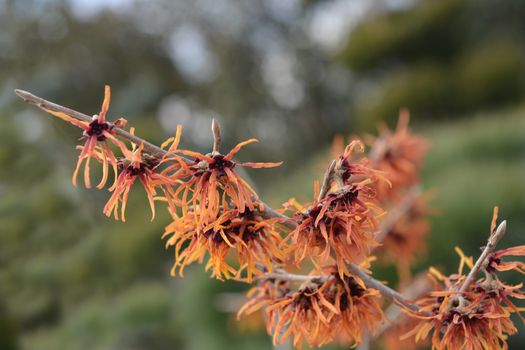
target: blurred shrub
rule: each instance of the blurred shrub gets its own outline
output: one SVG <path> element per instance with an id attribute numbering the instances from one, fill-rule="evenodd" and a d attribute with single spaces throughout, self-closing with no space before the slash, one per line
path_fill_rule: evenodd
<path id="1" fill-rule="evenodd" d="M 459 103 L 462 108 L 469 110 L 491 106 L 499 106 L 519 100 L 525 93 L 525 56 L 522 48 L 518 43 L 502 42 L 493 42 L 474 51 L 467 52 L 459 61 L 456 68 L 457 78 Z"/>
<path id="2" fill-rule="evenodd" d="M 523 39 L 524 30 L 522 16 L 525 11 L 525 3 L 513 1 L 502 3 L 486 0 L 445 0 L 441 1 L 419 1 L 412 7 L 399 11 L 387 11 L 371 17 L 359 25 L 350 36 L 347 45 L 341 50 L 340 58 L 355 74 L 355 89 L 361 92 L 350 109 L 360 127 L 369 131 L 380 119 L 393 120 L 401 107 L 409 107 L 414 114 L 423 119 L 457 117 L 481 110 L 505 106 L 518 102 L 525 94 L 525 43 Z"/>
<path id="3" fill-rule="evenodd" d="M 511 112 L 479 115 L 476 119 L 458 121 L 452 124 L 427 129 L 427 134 L 433 142 L 433 147 L 426 161 L 424 176 L 425 187 L 436 189 L 437 195 L 434 204 L 439 208 L 440 214 L 432 218 L 433 230 L 429 244 L 433 247 L 430 253 L 430 261 L 434 264 L 445 264 L 452 270 L 457 260 L 450 259 L 452 253 L 450 247 L 457 245 L 464 249 L 467 254 L 475 254 L 479 252 L 478 246 L 487 233 L 490 222 L 492 206 L 499 205 L 501 218 L 506 218 L 511 226 L 510 231 L 518 234 L 507 235 L 502 243 L 502 247 L 520 244 L 520 234 L 525 226 L 523 215 L 525 204 L 523 197 L 525 190 L 525 184 L 522 180 L 525 173 L 525 120 L 522 108 Z"/>
<path id="4" fill-rule="evenodd" d="M 355 120 L 361 129 L 373 130 L 381 119 L 391 123 L 396 120 L 401 107 L 407 107 L 418 118 L 428 118 L 437 116 L 453 108 L 455 98 L 453 90 L 453 82 L 448 71 L 438 65 L 432 64 L 424 64 L 409 70 L 399 71 L 385 78 L 381 84 L 382 88 L 375 98 L 368 98 L 362 103 L 358 104 L 353 114 L 359 119 Z"/>
<path id="5" fill-rule="evenodd" d="M 400 107 L 407 107 L 419 119 L 427 119 L 449 117 L 456 117 L 462 113 L 467 113 L 488 108 L 496 108 L 520 101 L 525 95 L 525 55 L 523 50 L 518 44 L 491 40 L 487 45 L 468 51 L 455 62 L 449 65 L 443 65 L 425 62 L 405 70 L 398 70 L 384 78 L 376 98 L 365 98 L 363 103 L 358 103 L 354 111 L 358 124 L 362 129 L 371 130 L 381 120 L 386 120 L 392 122 L 396 119 Z"/>
<path id="6" fill-rule="evenodd" d="M 462 30 L 461 25 L 461 18 L 465 4 L 465 0 L 441 0 L 439 1 L 424 1 L 407 11 L 399 12 L 391 12 L 381 16 L 372 18 L 361 25 L 352 33 L 349 42 L 341 54 L 342 59 L 352 69 L 358 73 L 375 67 L 379 64 L 386 61 L 411 61 L 427 57 L 449 57 L 461 46 L 457 33 Z"/>
<path id="7" fill-rule="evenodd" d="M 18 349 L 17 335 L 15 322 L 10 318 L 2 304 L 0 304 L 0 345 L 1 349 L 6 350 L 14 350 Z"/>

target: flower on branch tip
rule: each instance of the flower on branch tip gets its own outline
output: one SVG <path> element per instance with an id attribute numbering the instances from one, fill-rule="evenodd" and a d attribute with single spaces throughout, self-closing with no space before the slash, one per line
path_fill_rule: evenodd
<path id="1" fill-rule="evenodd" d="M 91 188 L 90 171 L 90 161 L 93 157 L 102 164 L 103 175 L 101 181 L 96 187 L 100 189 L 104 187 L 108 177 L 108 169 L 111 164 L 114 171 L 116 179 L 117 167 L 117 161 L 106 140 L 108 140 L 115 145 L 120 147 L 123 143 L 115 138 L 113 134 L 115 127 L 124 127 L 126 123 L 125 119 L 121 118 L 113 123 L 106 122 L 106 117 L 110 101 L 110 87 L 106 84 L 104 100 L 100 111 L 98 115 L 94 115 L 90 122 L 79 120 L 62 112 L 44 109 L 49 113 L 74 125 L 82 129 L 83 133 L 81 139 L 85 139 L 85 144 L 77 147 L 81 152 L 72 178 L 73 185 L 76 186 L 78 173 L 82 164 L 84 163 L 84 181 L 86 188 Z"/>
<path id="2" fill-rule="evenodd" d="M 176 275 L 177 269 L 182 277 L 184 267 L 196 261 L 202 263 L 206 255 L 210 255 L 205 270 L 211 270 L 213 276 L 219 279 L 228 279 L 233 278 L 251 283 L 254 275 L 258 276 L 273 269 L 273 264 L 283 261 L 285 257 L 280 247 L 282 238 L 274 227 L 280 218 L 264 219 L 258 209 L 246 209 L 242 212 L 237 209 L 221 210 L 220 216 L 213 221 L 197 227 L 194 211 L 190 211 L 180 217 L 173 213 L 173 222 L 166 227 L 163 237 L 168 237 L 166 247 L 175 247 L 175 261 L 172 271 L 172 275 Z M 233 266 L 228 261 L 229 252 L 233 254 L 237 261 Z"/>
<path id="3" fill-rule="evenodd" d="M 494 349 L 508 349 L 507 342 L 508 335 L 516 334 L 517 330 L 510 317 L 512 314 L 516 314 L 523 320 L 520 314 L 521 310 L 509 298 L 525 299 L 525 293 L 521 290 L 522 284 L 511 286 L 507 285 L 500 281 L 494 270 L 488 269 L 484 270 L 485 277 L 477 280 L 470 284 L 464 292 L 458 292 L 466 279 L 462 271 L 464 265 L 473 267 L 472 259 L 466 257 L 460 250 L 456 249 L 461 257 L 460 267 L 458 273 L 446 277 L 434 269 L 430 269 L 430 275 L 434 281 L 435 289 L 427 296 L 417 301 L 419 308 L 417 312 L 406 310 L 407 314 L 421 320 L 416 327 L 402 337 L 405 338 L 415 336 L 416 342 L 426 338 L 433 330 L 432 341 L 432 349 L 444 350 L 463 349 L 481 350 Z"/>

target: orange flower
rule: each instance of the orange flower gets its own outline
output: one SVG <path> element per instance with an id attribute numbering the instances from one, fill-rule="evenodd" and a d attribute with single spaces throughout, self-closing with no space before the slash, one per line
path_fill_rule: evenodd
<path id="1" fill-rule="evenodd" d="M 273 163 L 254 163 L 250 162 L 236 163 L 232 157 L 244 146 L 258 141 L 254 138 L 240 143 L 225 155 L 215 152 L 206 155 L 196 152 L 185 150 L 174 150 L 168 153 L 175 155 L 182 154 L 195 158 L 193 163 L 182 165 L 189 178 L 182 186 L 183 211 L 192 206 L 200 209 L 194 213 L 199 226 L 212 221 L 218 217 L 220 206 L 229 207 L 228 199 L 241 214 L 247 208 L 251 211 L 255 211 L 256 193 L 234 169 L 237 165 L 254 168 L 267 168 L 279 166 L 283 162 Z"/>
<path id="2" fill-rule="evenodd" d="M 132 143 L 132 150 L 127 149 L 126 145 L 121 145 L 121 150 L 124 156 L 124 158 L 118 160 L 118 166 L 120 173 L 115 184 L 109 190 L 113 193 L 103 209 L 104 214 L 109 217 L 112 213 L 117 221 L 119 218 L 119 205 L 122 221 L 125 221 L 125 211 L 130 189 L 138 178 L 145 189 L 152 213 L 152 221 L 155 216 L 155 207 L 154 203 L 157 192 L 156 189 L 161 188 L 164 192 L 167 198 L 171 192 L 171 186 L 177 182 L 174 176 L 168 177 L 157 172 L 156 169 L 160 162 L 153 158 L 146 158 L 143 154 L 144 143 L 138 147 Z M 132 128 L 131 133 L 134 133 Z"/>
<path id="3" fill-rule="evenodd" d="M 102 163 L 103 171 L 103 175 L 101 181 L 96 187 L 100 189 L 104 187 L 108 177 L 108 169 L 110 164 L 114 170 L 116 182 L 117 166 L 117 161 L 107 142 L 108 139 L 115 145 L 120 146 L 123 144 L 113 136 L 113 129 L 116 127 L 123 127 L 126 123 L 125 119 L 121 118 L 114 123 L 110 123 L 106 121 L 106 115 L 109 107 L 110 99 L 110 87 L 105 85 L 105 96 L 99 115 L 94 115 L 91 122 L 83 121 L 78 120 L 64 113 L 46 109 L 47 112 L 64 120 L 84 130 L 82 138 L 86 140 L 83 146 L 76 146 L 81 151 L 72 179 L 73 185 L 76 186 L 76 179 L 81 166 L 85 160 L 84 175 L 84 181 L 87 188 L 91 188 L 90 173 L 90 159 L 94 158 Z"/>
<path id="4" fill-rule="evenodd" d="M 238 321 L 243 315 L 245 316 L 250 315 L 263 308 L 267 314 L 266 321 L 274 318 L 275 311 L 271 310 L 270 311 L 266 310 L 266 307 L 279 298 L 281 298 L 290 293 L 290 290 L 288 282 L 274 279 L 265 279 L 258 281 L 257 285 L 249 290 L 246 296 L 249 300 L 240 308 L 237 314 Z M 267 321 L 267 330 L 268 334 L 272 334 L 271 323 Z"/>
<path id="5" fill-rule="evenodd" d="M 488 258 L 485 269 L 486 273 L 486 280 L 475 287 L 478 292 L 484 292 L 490 297 L 498 301 L 498 303 L 503 303 L 515 313 L 519 316 L 521 320 L 525 323 L 525 320 L 520 313 L 523 309 L 518 308 L 509 298 L 521 299 L 525 299 L 525 292 L 521 290 L 523 283 L 513 286 L 508 285 L 502 282 L 496 272 L 515 271 L 525 275 L 525 263 L 518 261 L 503 261 L 502 258 L 506 256 L 525 256 L 525 246 L 517 246 L 493 252 Z"/>
<path id="6" fill-rule="evenodd" d="M 375 168 L 384 172 L 391 183 L 391 186 L 381 182 L 377 183 L 378 195 L 381 198 L 389 197 L 398 198 L 400 194 L 404 189 L 413 185 L 419 182 L 419 175 L 422 159 L 427 152 L 430 146 L 429 142 L 423 137 L 412 134 L 408 128 L 409 120 L 409 114 L 408 110 L 402 109 L 400 114 L 396 130 L 393 132 L 384 125 L 380 127 L 379 137 L 375 138 L 371 138 L 367 141 L 372 147 L 370 158 Z"/>
<path id="7" fill-rule="evenodd" d="M 238 315 L 249 314 L 263 308 L 266 316 L 268 334 L 273 334 L 274 344 L 284 342 L 289 336 L 293 336 L 293 345 L 300 349 L 305 340 L 310 347 L 323 345 L 336 339 L 357 344 L 361 342 L 361 335 L 363 331 L 373 332 L 384 317 L 378 302 L 380 297 L 377 291 L 365 287 L 362 281 L 351 276 L 340 278 L 335 267 L 330 267 L 326 274 L 320 279 L 314 278 L 303 283 L 296 292 L 291 292 L 287 283 L 283 283 L 270 279 L 263 280 L 260 286 L 253 288 L 248 295 L 250 299 L 240 310 Z"/>
<path id="8" fill-rule="evenodd" d="M 408 314 L 421 320 L 417 326 L 402 338 L 415 336 L 416 342 L 427 337 L 433 329 L 432 349 L 446 350 L 459 349 L 485 350 L 490 349 L 507 349 L 507 341 L 508 335 L 516 334 L 517 330 L 510 318 L 511 314 L 515 313 L 519 315 L 520 310 L 508 299 L 511 297 L 525 300 L 524 292 L 520 290 L 521 284 L 517 286 L 508 286 L 504 284 L 490 271 L 486 270 L 485 278 L 472 283 L 464 293 L 458 292 L 465 278 L 462 272 L 462 266 L 466 264 L 472 267 L 472 260 L 466 257 L 460 252 L 462 257 L 459 273 L 447 277 L 442 275 L 434 268 L 430 271 L 437 289 L 426 297 L 418 301 L 419 309 L 417 313 L 406 309 Z"/>
<path id="9" fill-rule="evenodd" d="M 525 263 L 517 261 L 507 262 L 509 261 L 503 261 L 502 258 L 508 256 L 525 256 L 525 246 L 517 246 L 515 247 L 509 248 L 492 253 L 488 260 L 488 265 L 486 269 L 490 272 L 499 271 L 506 271 L 513 270 L 525 275 Z"/>
<path id="10" fill-rule="evenodd" d="M 290 245 L 294 250 L 295 263 L 299 264 L 305 257 L 313 258 L 316 263 L 325 262 L 333 250 L 341 278 L 347 271 L 345 265 L 350 262 L 360 262 L 370 254 L 372 248 L 377 245 L 374 237 L 377 226 L 377 217 L 383 213 L 375 202 L 375 191 L 369 186 L 377 179 L 373 172 L 360 163 L 349 164 L 344 156 L 342 164 L 343 168 L 336 168 L 336 176 L 340 176 L 349 185 L 344 185 L 338 189 L 330 192 L 322 199 L 317 198 L 317 188 L 315 195 L 316 200 L 306 209 L 293 199 L 285 205 L 287 209 L 294 210 L 297 226 L 287 237 L 291 239 Z M 360 182 L 353 182 L 350 176 L 355 174 L 367 175 L 365 179 Z M 350 153 L 355 144 L 347 149 Z"/>
<path id="11" fill-rule="evenodd" d="M 308 343 L 310 347 L 320 346 L 333 340 L 330 327 L 330 320 L 336 311 L 333 305 L 329 303 L 323 295 L 319 284 L 313 282 L 304 284 L 299 290 L 293 293 L 289 292 L 285 295 L 272 301 L 271 305 L 266 307 L 267 321 L 267 327 L 273 335 L 273 340 L 274 344 L 282 344 L 291 334 L 293 338 L 292 342 L 295 347 L 301 349 L 304 341 Z"/>
<path id="12" fill-rule="evenodd" d="M 185 266 L 197 261 L 201 263 L 206 255 L 210 255 L 205 270 L 211 269 L 215 277 L 219 279 L 241 278 L 242 273 L 246 269 L 246 282 L 251 283 L 254 274 L 261 275 L 263 266 L 267 271 L 272 271 L 272 264 L 285 258 L 279 247 L 282 238 L 273 227 L 280 219 L 263 219 L 257 209 L 253 211 L 246 209 L 242 213 L 237 209 L 231 209 L 225 211 L 214 221 L 202 227 L 197 226 L 193 211 L 189 211 L 186 215 L 179 217 L 173 214 L 174 220 L 166 229 L 163 237 L 169 237 L 166 247 L 175 247 L 175 263 L 171 273 L 175 275 L 177 267 L 181 276 Z M 235 252 L 237 260 L 236 268 L 232 266 L 226 261 L 229 252 Z"/>
<path id="13" fill-rule="evenodd" d="M 367 288 L 360 279 L 351 275 L 345 275 L 342 279 L 334 266 L 330 269 L 331 277 L 327 279 L 322 289 L 323 295 L 335 309 L 333 318 L 330 321 L 330 326 L 333 337 L 345 343 L 351 343 L 355 345 L 361 343 L 363 332 L 374 333 L 384 319 L 384 315 L 379 302 L 381 298 L 380 293 L 374 289 Z"/>
<path id="14" fill-rule="evenodd" d="M 432 292 L 430 297 L 419 301 L 420 313 L 413 316 L 423 319 L 416 328 L 402 337 L 405 338 L 415 334 L 416 342 L 427 337 L 433 328 L 432 349 L 477 349 L 481 350 L 488 349 L 507 349 L 506 341 L 508 335 L 512 335 L 517 331 L 510 318 L 511 310 L 490 297 L 485 293 L 476 293 L 470 290 L 460 295 L 452 291 Z"/>
<path id="15" fill-rule="evenodd" d="M 355 157 L 354 150 L 358 153 L 363 153 L 365 148 L 361 140 L 356 139 L 350 142 L 339 157 L 335 166 L 336 172 L 336 176 L 341 179 L 341 184 L 348 185 L 352 185 L 353 183 L 360 182 L 363 178 L 374 179 L 374 183 L 377 178 L 384 180 L 387 185 L 390 185 L 388 181 L 384 177 L 384 172 L 371 168 L 369 160 L 367 157 Z"/>

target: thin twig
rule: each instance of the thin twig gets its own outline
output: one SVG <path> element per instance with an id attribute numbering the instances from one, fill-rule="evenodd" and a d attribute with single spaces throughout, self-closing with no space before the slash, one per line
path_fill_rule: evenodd
<path id="1" fill-rule="evenodd" d="M 499 225 L 495 231 L 489 236 L 488 242 L 482 253 L 471 270 L 461 286 L 458 292 L 465 292 L 473 281 L 474 281 L 481 269 L 485 267 L 486 261 L 489 255 L 493 252 L 497 245 L 504 235 L 506 230 L 506 220 L 503 220 Z"/>
<path id="2" fill-rule="evenodd" d="M 417 310 L 417 306 L 411 303 L 402 295 L 369 275 L 354 264 L 350 264 L 349 269 L 354 275 L 362 279 L 366 286 L 372 288 L 376 289 L 385 297 L 396 301 L 413 310 Z M 25 101 L 38 107 L 44 110 L 49 110 L 64 113 L 78 120 L 90 122 L 92 118 L 87 115 L 71 109 L 46 100 L 26 91 L 17 89 L 15 93 Z M 167 152 L 161 148 L 119 128 L 114 128 L 115 135 L 128 140 L 136 144 L 144 144 L 144 151 L 157 158 L 162 158 Z M 283 219 L 282 224 L 291 229 L 296 227 L 297 223 L 288 217 L 278 212 L 263 202 L 259 200 L 264 208 L 262 215 L 267 218 L 273 218 L 277 217 Z M 289 274 L 282 274 L 277 273 L 273 274 L 267 274 L 273 278 L 278 278 L 286 280 L 303 280 L 322 279 L 327 276 L 308 276 Z M 182 158 L 189 162 L 190 160 Z"/>
<path id="3" fill-rule="evenodd" d="M 318 197 L 318 201 L 321 201 L 326 195 L 330 189 L 333 178 L 336 161 L 332 160 L 324 175 L 322 186 L 319 193 Z"/>
<path id="4" fill-rule="evenodd" d="M 72 117 L 81 121 L 92 122 L 92 117 L 77 111 L 57 104 L 44 99 L 24 90 L 16 89 L 15 93 L 26 102 L 34 105 L 45 111 L 48 110 L 64 113 Z M 120 128 L 114 128 L 113 131 L 116 135 L 124 139 L 126 139 L 138 145 L 142 143 L 144 144 L 144 151 L 155 158 L 162 158 L 167 152 L 167 151 L 135 135 L 133 135 Z M 277 217 L 284 219 L 282 224 L 289 228 L 294 228 L 295 226 L 290 224 L 291 219 L 284 215 L 277 212 L 265 203 L 260 201 L 264 208 L 263 217 L 269 218 L 272 217 Z M 182 156 L 179 158 L 189 163 L 193 161 Z"/>
<path id="5" fill-rule="evenodd" d="M 213 117 L 211 127 L 213 135 L 214 142 L 213 143 L 213 154 L 218 154 L 219 152 L 220 147 L 222 139 L 221 134 L 221 128 L 219 122 L 214 118 Z"/>
<path id="6" fill-rule="evenodd" d="M 282 219 L 279 223 L 287 228 L 291 230 L 295 229 L 297 226 L 297 224 L 295 220 L 279 212 L 260 200 L 259 199 L 259 203 L 260 203 L 264 206 L 264 210 L 259 214 L 265 219 L 279 218 Z"/>
<path id="7" fill-rule="evenodd" d="M 384 312 L 386 320 L 382 323 L 380 328 L 373 334 L 368 333 L 363 336 L 363 342 L 355 350 L 368 350 L 371 342 L 379 338 L 384 332 L 406 320 L 408 316 L 404 313 L 402 308 L 394 302 L 390 306 L 386 308 Z M 411 284 L 404 288 L 402 292 L 403 295 L 411 299 L 416 299 L 420 297 L 431 290 L 432 286 L 428 278 L 424 272 L 415 277 Z"/>
<path id="8" fill-rule="evenodd" d="M 424 272 L 414 278 L 411 284 L 403 290 L 402 294 L 411 299 L 416 299 L 427 293 L 431 290 L 432 286 L 428 278 Z M 399 323 L 400 320 L 404 314 L 401 309 L 398 305 L 394 303 L 388 307 L 385 311 L 385 315 L 389 322 L 385 322 L 378 331 L 374 334 L 374 338 L 377 338 L 386 331 L 393 326 Z"/>
<path id="9" fill-rule="evenodd" d="M 399 303 L 413 311 L 417 311 L 420 309 L 404 296 L 395 290 L 387 286 L 383 283 L 375 279 L 360 268 L 354 264 L 350 263 L 348 267 L 350 272 L 361 279 L 367 287 L 372 288 L 377 290 L 386 298 L 394 301 Z"/>
<path id="10" fill-rule="evenodd" d="M 387 150 L 387 144 L 385 136 L 381 135 L 375 141 L 370 151 L 368 156 L 371 166 L 373 167 L 377 166 L 379 160 L 383 157 Z"/>
<path id="11" fill-rule="evenodd" d="M 283 271 L 283 272 L 266 273 L 264 276 L 264 279 L 274 279 L 283 281 L 296 282 L 317 281 L 321 283 L 327 280 L 327 276 L 322 276 L 320 275 L 316 276 L 312 275 L 308 275 L 294 274 Z"/>
<path id="12" fill-rule="evenodd" d="M 412 303 L 403 295 L 391 288 L 387 286 L 382 282 L 375 279 L 356 265 L 351 263 L 348 266 L 349 271 L 355 276 L 362 280 L 366 286 L 377 290 L 386 298 L 401 304 L 414 311 L 418 311 L 418 307 Z M 278 279 L 284 281 L 298 282 L 313 281 L 321 283 L 326 281 L 329 277 L 325 275 L 306 275 L 292 274 L 282 270 L 271 273 L 265 274 L 264 278 L 269 278 Z"/>
<path id="13" fill-rule="evenodd" d="M 26 102 L 34 105 L 44 110 L 49 110 L 64 113 L 76 119 L 83 121 L 90 122 L 92 121 L 92 117 L 82 113 L 46 100 L 23 90 L 18 89 L 14 92 Z M 144 144 L 144 151 L 154 157 L 161 158 L 166 154 L 166 151 L 159 147 L 134 135 L 131 134 L 120 128 L 114 128 L 113 132 L 118 136 L 128 140 L 138 145 L 142 143 Z"/>
<path id="14" fill-rule="evenodd" d="M 407 191 L 405 197 L 390 210 L 386 217 L 381 223 L 379 227 L 379 231 L 376 236 L 376 241 L 382 242 L 395 226 L 402 216 L 409 212 L 413 205 L 415 201 L 421 193 L 421 189 L 419 185 L 415 185 Z"/>

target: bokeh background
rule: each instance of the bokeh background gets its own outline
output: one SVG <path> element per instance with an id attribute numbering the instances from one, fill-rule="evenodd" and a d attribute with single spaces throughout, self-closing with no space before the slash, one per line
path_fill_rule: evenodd
<path id="1" fill-rule="evenodd" d="M 79 131 L 18 100 L 12 91 L 17 87 L 91 115 L 98 112 L 106 82 L 112 86 L 111 117 L 125 116 L 142 136 L 157 143 L 174 132 L 177 123 L 184 126 L 183 147 L 204 151 L 210 150 L 210 121 L 213 116 L 222 122 L 226 148 L 241 140 L 256 136 L 261 142 L 238 155 L 241 160 L 286 161 L 280 169 L 249 172 L 263 198 L 277 207 L 290 196 L 309 200 L 313 182 L 323 171 L 333 136 L 373 132 L 381 119 L 393 125 L 400 107 L 409 107 L 414 129 L 430 138 L 433 144 L 424 168 L 424 188 L 436 190 L 433 204 L 440 212 L 433 218 L 427 258 L 419 261 L 416 272 L 431 263 L 451 272 L 458 261 L 452 247 L 459 245 L 469 254 L 477 254 L 487 234 L 493 205 L 499 205 L 502 217 L 509 219 L 508 234 L 502 245 L 523 244 L 525 236 L 525 2 L 519 0 L 161 0 L 149 1 L 103 0 L 0 0 L 0 349 L 153 349 L 269 349 L 272 345 L 255 320 L 236 323 L 233 313 L 246 286 L 232 282 L 223 283 L 209 279 L 200 265 L 188 269 L 185 279 L 168 277 L 172 258 L 159 237 L 169 218 L 164 214 L 151 224 L 143 190 L 132 192 L 126 223 L 115 223 L 100 213 L 108 193 L 71 188 L 70 179 L 76 156 L 74 145 Z M 520 325 L 521 336 L 511 338 L 510 349 L 522 349 L 524 329 Z"/>

